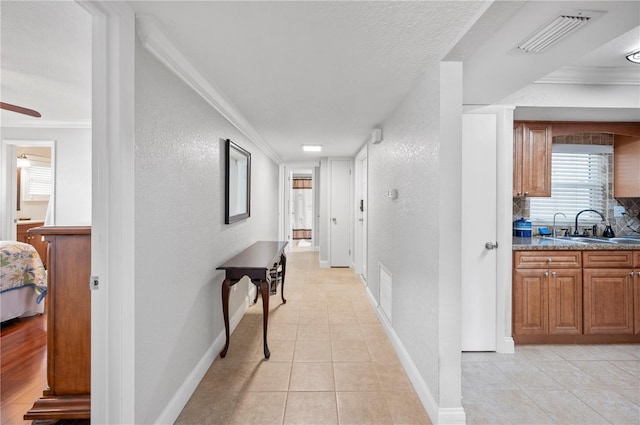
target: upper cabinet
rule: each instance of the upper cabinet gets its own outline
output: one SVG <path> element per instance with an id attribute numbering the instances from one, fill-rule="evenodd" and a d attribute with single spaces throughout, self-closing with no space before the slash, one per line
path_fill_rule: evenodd
<path id="1" fill-rule="evenodd" d="M 513 197 L 551 197 L 551 163 L 552 141 L 552 124 L 542 122 L 516 122 L 514 124 L 514 174 L 513 178 L 514 184 Z"/>
<path id="2" fill-rule="evenodd" d="M 617 198 L 636 197 L 640 197 L 640 136 L 632 136 L 616 135 L 614 141 L 614 196 Z"/>

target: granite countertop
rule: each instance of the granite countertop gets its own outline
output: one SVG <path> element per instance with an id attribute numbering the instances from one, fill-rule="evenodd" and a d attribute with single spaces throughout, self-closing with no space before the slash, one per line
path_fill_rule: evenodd
<path id="1" fill-rule="evenodd" d="M 640 243 L 610 243 L 604 242 L 600 243 L 596 242 L 584 243 L 567 240 L 559 240 L 548 237 L 533 236 L 529 238 L 513 236 L 513 250 L 601 250 L 640 250 Z"/>

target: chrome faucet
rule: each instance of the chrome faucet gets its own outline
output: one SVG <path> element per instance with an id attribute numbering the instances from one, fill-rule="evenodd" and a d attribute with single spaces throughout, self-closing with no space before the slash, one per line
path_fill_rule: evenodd
<path id="1" fill-rule="evenodd" d="M 577 213 L 575 218 L 575 222 L 574 235 L 579 235 L 578 224 L 578 219 L 581 214 L 585 212 L 593 212 L 599 214 L 602 219 L 602 221 L 606 221 L 606 220 L 603 214 L 596 210 L 592 209 L 586 209 Z"/>
<path id="2" fill-rule="evenodd" d="M 566 218 L 566 216 L 565 214 L 561 212 L 554 213 L 553 220 L 552 237 L 557 237 L 556 221 L 556 217 L 557 215 L 561 215 Z"/>

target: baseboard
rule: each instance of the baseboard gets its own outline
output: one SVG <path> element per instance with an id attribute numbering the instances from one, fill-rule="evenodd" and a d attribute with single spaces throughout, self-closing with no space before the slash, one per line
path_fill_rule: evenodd
<path id="1" fill-rule="evenodd" d="M 391 325 L 383 311 L 381 310 L 377 301 L 367 286 L 366 294 L 368 299 L 375 311 L 377 317 L 390 340 L 395 351 L 398 356 L 400 361 L 416 392 L 433 424 L 438 425 L 450 424 L 454 425 L 466 423 L 466 416 L 463 408 L 440 408 L 439 406 L 403 344 Z"/>
<path id="2" fill-rule="evenodd" d="M 180 387 L 158 418 L 153 422 L 154 424 L 169 425 L 174 424 L 183 409 L 210 367 L 224 347 L 226 340 L 224 328 L 218 335 Z M 245 301 L 232 316 L 229 324 L 231 334 L 234 331 L 251 304 L 249 297 L 245 297 Z"/>
<path id="3" fill-rule="evenodd" d="M 330 268 L 329 262 L 326 260 L 320 260 L 319 263 L 319 267 L 322 268 Z"/>
<path id="4" fill-rule="evenodd" d="M 497 348 L 497 352 L 503 354 L 514 354 L 515 352 L 515 343 L 513 338 L 511 337 L 504 337 Z"/>

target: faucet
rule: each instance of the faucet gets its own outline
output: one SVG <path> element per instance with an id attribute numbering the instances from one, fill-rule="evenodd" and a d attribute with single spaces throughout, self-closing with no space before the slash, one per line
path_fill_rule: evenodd
<path id="1" fill-rule="evenodd" d="M 586 209 L 577 213 L 575 218 L 575 222 L 574 235 L 579 235 L 578 224 L 578 219 L 581 214 L 585 212 L 594 212 L 598 214 L 602 219 L 602 221 L 606 221 L 606 220 L 603 214 L 596 210 L 592 209 Z"/>
<path id="2" fill-rule="evenodd" d="M 552 236 L 555 237 L 557 236 L 556 221 L 556 217 L 557 215 L 561 215 L 566 218 L 566 216 L 565 214 L 561 212 L 558 212 L 554 214 L 553 219 L 553 223 Z"/>

